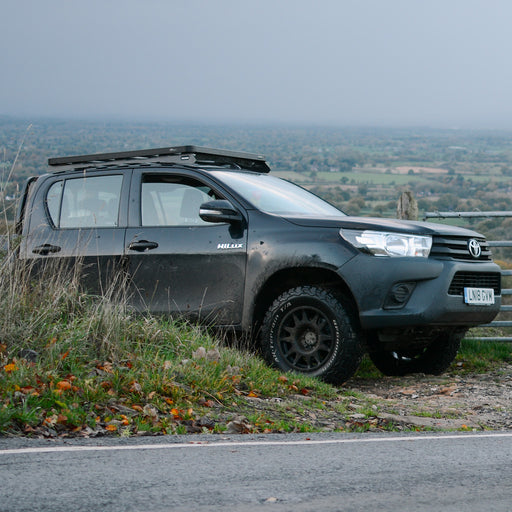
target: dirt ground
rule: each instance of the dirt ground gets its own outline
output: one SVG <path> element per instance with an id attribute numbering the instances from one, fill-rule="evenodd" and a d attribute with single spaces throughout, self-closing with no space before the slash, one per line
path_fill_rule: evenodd
<path id="1" fill-rule="evenodd" d="M 512 365 L 506 365 L 487 374 L 464 375 L 448 374 L 437 376 L 416 375 L 398 378 L 392 377 L 384 377 L 370 380 L 356 379 L 347 382 L 346 388 L 361 394 L 368 398 L 377 400 L 378 408 L 375 419 L 393 422 L 406 428 L 463 429 L 473 429 L 512 430 Z M 355 402 L 355 411 L 359 407 Z"/>

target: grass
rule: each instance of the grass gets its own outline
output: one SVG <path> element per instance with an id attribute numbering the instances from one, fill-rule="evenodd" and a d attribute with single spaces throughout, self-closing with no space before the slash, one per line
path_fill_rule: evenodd
<path id="1" fill-rule="evenodd" d="M 129 311 L 125 304 L 110 297 L 92 297 L 80 291 L 76 275 L 62 269 L 48 268 L 41 279 L 35 281 L 14 261 L 4 260 L 0 275 L 0 434 L 69 435 L 95 435 L 108 432 L 128 435 L 148 433 L 219 432 L 225 430 L 233 416 L 252 413 L 251 400 L 284 399 L 298 395 L 308 398 L 330 399 L 336 395 L 335 389 L 314 379 L 298 375 L 284 375 L 266 366 L 258 357 L 244 350 L 229 347 L 202 328 L 163 317 L 141 316 Z M 249 422 L 251 431 L 295 430 L 294 422 L 277 423 L 267 414 L 262 421 Z"/>
<path id="2" fill-rule="evenodd" d="M 222 339 L 197 326 L 163 317 L 143 316 L 131 312 L 122 299 L 122 283 L 118 282 L 103 298 L 87 295 L 79 289 L 77 271 L 50 265 L 36 281 L 15 259 L 5 258 L 0 268 L 0 435 L 54 436 L 142 435 L 200 433 L 290 432 L 390 430 L 394 425 L 376 419 L 379 403 L 345 387 L 337 388 L 302 375 L 285 374 L 270 368 L 253 352 L 225 344 Z M 458 357 L 456 371 L 482 371 L 511 359 L 511 345 L 465 342 Z M 356 377 L 379 379 L 383 377 L 366 358 Z"/>

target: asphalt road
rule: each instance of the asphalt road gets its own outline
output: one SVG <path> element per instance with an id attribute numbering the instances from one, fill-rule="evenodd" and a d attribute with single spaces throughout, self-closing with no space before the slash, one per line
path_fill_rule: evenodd
<path id="1" fill-rule="evenodd" d="M 226 438 L 218 436 L 58 441 L 0 439 L 0 511 L 5 512 L 30 511 L 196 511 L 211 510 L 234 511 L 357 511 L 361 510 L 398 511 L 512 511 L 512 432 L 476 434 L 431 434 L 405 435 L 359 434 L 233 436 Z"/>

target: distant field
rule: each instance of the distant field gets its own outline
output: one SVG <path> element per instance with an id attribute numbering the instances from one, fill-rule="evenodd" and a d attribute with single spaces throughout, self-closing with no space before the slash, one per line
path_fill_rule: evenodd
<path id="1" fill-rule="evenodd" d="M 291 171 L 280 171 L 278 167 L 273 170 L 273 174 L 288 180 L 299 183 L 312 183 L 319 184 L 322 182 L 341 184 L 345 183 L 368 184 L 390 186 L 400 186 L 415 183 L 428 183 L 429 181 L 442 179 L 448 176 L 447 172 L 441 169 L 433 169 L 428 171 L 421 168 L 411 166 L 407 169 L 413 169 L 415 174 L 404 173 L 403 167 L 389 173 L 373 169 L 362 169 L 350 172 L 319 172 L 313 177 L 308 173 L 299 173 Z M 464 179 L 470 179 L 474 182 L 483 183 L 490 181 L 495 181 L 499 183 L 507 182 L 511 182 L 511 177 L 494 174 L 483 174 L 461 173 Z"/>

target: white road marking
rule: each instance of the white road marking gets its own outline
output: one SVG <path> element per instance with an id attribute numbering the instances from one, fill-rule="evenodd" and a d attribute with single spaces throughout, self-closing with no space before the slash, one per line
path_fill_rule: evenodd
<path id="1" fill-rule="evenodd" d="M 64 446 L 42 447 L 11 449 L 0 449 L 0 455 L 18 455 L 39 453 L 86 452 L 152 450 L 175 449 L 236 447 L 238 448 L 260 446 L 289 446 L 300 445 L 305 446 L 351 444 L 402 442 L 407 441 L 411 442 L 428 441 L 440 441 L 462 439 L 512 438 L 512 432 L 506 433 L 487 433 L 477 434 L 469 433 L 442 435 L 431 435 L 419 436 L 360 438 L 347 439 L 315 440 L 308 439 L 293 441 L 243 441 L 239 442 L 221 441 L 191 441 L 187 443 L 174 443 L 138 445 L 104 446 Z"/>

